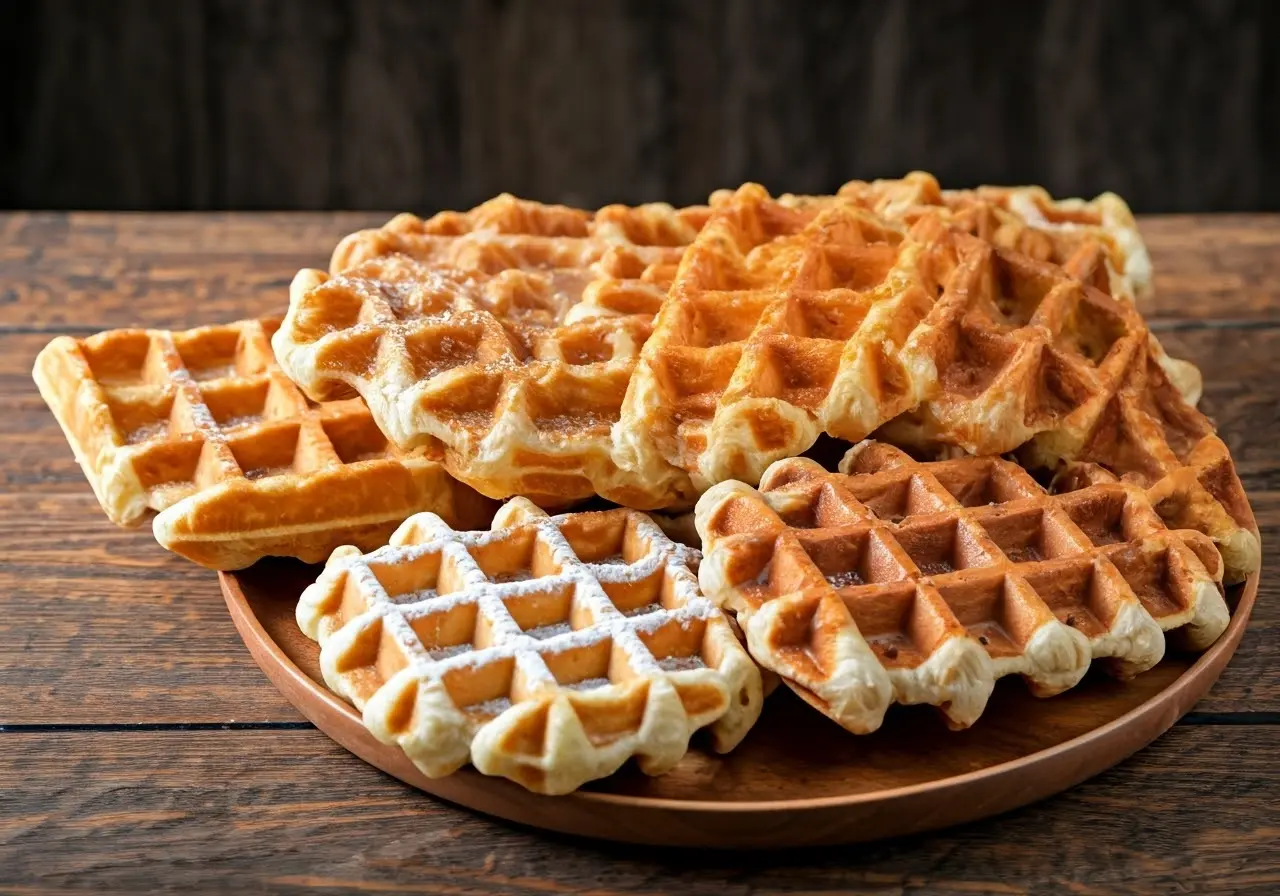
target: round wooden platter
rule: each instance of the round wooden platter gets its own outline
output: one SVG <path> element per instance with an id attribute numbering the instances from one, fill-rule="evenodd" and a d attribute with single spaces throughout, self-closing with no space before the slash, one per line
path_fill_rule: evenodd
<path id="1" fill-rule="evenodd" d="M 1064 790 L 1128 757 L 1163 733 L 1209 690 L 1241 641 L 1257 591 L 1259 574 L 1227 592 L 1234 613 L 1229 629 L 1211 649 L 1198 657 L 1168 656 L 1157 667 L 1125 684 L 1094 671 L 1075 689 L 1047 701 L 1032 697 L 1020 680 L 1001 680 L 982 719 L 966 732 L 949 732 L 931 707 L 895 707 L 878 733 L 859 737 L 845 732 L 780 686 L 766 702 L 763 716 L 738 749 L 725 757 L 714 754 L 698 741 L 672 773 L 652 779 L 630 766 L 567 797 L 534 795 L 508 780 L 482 776 L 469 767 L 440 780 L 424 777 L 397 748 L 382 744 L 366 731 L 357 712 L 325 688 L 318 668 L 319 647 L 299 632 L 293 616 L 298 597 L 320 568 L 274 559 L 219 579 L 232 617 L 251 653 L 272 682 L 317 727 L 360 758 L 404 782 L 450 802 L 511 821 L 574 835 L 647 844 L 713 847 L 773 847 L 857 842 L 928 830 L 997 814 Z"/>

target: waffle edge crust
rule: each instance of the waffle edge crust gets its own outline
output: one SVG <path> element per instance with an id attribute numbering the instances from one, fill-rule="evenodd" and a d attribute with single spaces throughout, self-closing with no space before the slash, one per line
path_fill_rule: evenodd
<path id="1" fill-rule="evenodd" d="M 706 220 L 706 207 L 676 209 L 660 202 L 636 207 L 613 205 L 591 212 L 500 196 L 466 213 L 442 213 L 427 220 L 401 214 L 381 228 L 351 235 L 337 249 L 329 271 L 301 270 L 291 285 L 289 311 L 273 343 L 282 367 L 314 399 L 359 393 L 367 401 L 381 429 L 400 447 L 438 445 L 452 474 L 494 498 L 523 495 L 552 508 L 598 494 L 625 506 L 655 509 L 693 499 L 657 491 L 645 477 L 619 468 L 612 460 L 612 430 L 638 354 L 684 250 Z"/>
<path id="2" fill-rule="evenodd" d="M 272 554 L 321 563 L 337 546 L 354 543 L 369 548 L 380 545 L 407 515 L 429 509 L 461 526 L 484 525 L 497 505 L 455 480 L 425 451 L 400 451 L 386 441 L 360 399 L 317 403 L 308 401 L 276 366 L 268 341 L 279 321 L 265 318 L 183 331 L 128 329 L 108 331 L 81 340 L 59 336 L 37 355 L 33 375 L 107 516 L 118 525 L 137 526 L 154 513 L 153 531 L 161 546 L 210 568 L 236 570 Z"/>
<path id="3" fill-rule="evenodd" d="M 712 748 L 725 753 L 737 745 L 759 716 L 763 697 L 760 671 L 740 644 L 724 614 L 701 595 L 695 574 L 698 552 L 671 542 L 645 514 L 625 509 L 551 516 L 519 497 L 500 510 L 489 532 L 456 532 L 433 514 L 414 515 L 397 530 L 388 546 L 366 555 L 354 547 L 337 550 L 316 582 L 305 591 L 296 610 L 300 629 L 321 644 L 321 669 L 329 687 L 361 709 L 367 729 L 382 742 L 398 746 L 429 777 L 445 776 L 470 761 L 482 774 L 504 776 L 537 793 L 562 794 L 612 773 L 633 756 L 646 774 L 664 774 L 682 758 L 695 731 L 707 726 Z"/>
<path id="4" fill-rule="evenodd" d="M 936 705 L 953 728 L 969 727 L 982 714 L 997 678 L 1018 673 L 1040 697 L 1054 695 L 1078 684 L 1095 658 L 1116 677 L 1127 678 L 1152 668 L 1164 655 L 1166 630 L 1188 649 L 1203 650 L 1221 635 L 1230 619 L 1221 588 L 1222 562 L 1211 540 L 1199 532 L 1167 529 L 1140 488 L 1116 481 L 1050 496 L 1016 464 L 989 457 L 922 463 L 883 443 L 864 442 L 851 449 L 837 474 L 801 457 L 779 461 L 767 470 L 758 490 L 737 482 L 719 483 L 699 500 L 695 518 L 706 552 L 699 574 L 705 594 L 738 617 L 753 657 L 819 710 L 855 734 L 874 731 L 892 703 Z"/>

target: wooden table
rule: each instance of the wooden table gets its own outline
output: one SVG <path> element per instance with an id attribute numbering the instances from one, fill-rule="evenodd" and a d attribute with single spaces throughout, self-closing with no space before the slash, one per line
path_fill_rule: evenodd
<path id="1" fill-rule="evenodd" d="M 0 892 L 30 893 L 90 888 L 127 894 L 165 889 L 299 891 L 309 886 L 377 892 L 500 893 L 707 891 L 719 894 L 864 890 L 891 893 L 1280 892 L 1280 577 L 1280 333 L 1280 217 L 1157 218 L 1142 222 L 1158 270 L 1157 299 L 1144 309 L 1170 353 L 1195 361 L 1206 374 L 1204 406 L 1226 435 L 1261 526 L 1266 555 L 1259 604 L 1238 655 L 1209 696 L 1161 740 L 1110 772 L 1042 804 L 964 828 L 862 847 L 777 854 L 680 853 L 578 842 L 514 828 L 432 801 L 365 765 L 317 733 L 267 682 L 235 634 L 212 574 L 165 552 L 143 531 L 120 531 L 105 520 L 29 375 L 34 354 L 54 335 L 133 325 L 190 326 L 282 310 L 291 274 L 304 265 L 322 265 L 339 235 L 384 219 L 377 215 L 248 215 L 17 214 L 0 217 L 0 531 L 5 559 L 0 578 Z"/>

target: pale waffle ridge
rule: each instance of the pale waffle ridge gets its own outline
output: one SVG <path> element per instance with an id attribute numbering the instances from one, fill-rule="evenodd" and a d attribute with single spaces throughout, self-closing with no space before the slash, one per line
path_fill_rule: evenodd
<path id="1" fill-rule="evenodd" d="M 892 702 L 939 706 L 951 727 L 969 727 L 982 713 L 997 678 L 1020 674 L 1039 696 L 1053 695 L 1076 685 L 1094 659 L 1124 679 L 1151 668 L 1164 656 L 1166 631 L 1188 649 L 1203 650 L 1224 632 L 1230 615 L 1221 590 L 1221 559 L 1208 538 L 1198 532 L 1168 530 L 1141 488 L 1122 482 L 1095 484 L 1063 495 L 1049 495 L 1016 464 L 989 456 L 923 463 L 884 443 L 864 442 L 851 449 L 836 474 L 803 457 L 778 461 L 766 473 L 758 490 L 737 481 L 719 484 L 700 498 L 695 515 L 706 553 L 699 574 L 705 594 L 736 615 L 753 657 L 809 702 L 852 732 L 876 730 Z"/>
<path id="2" fill-rule="evenodd" d="M 705 220 L 706 208 L 675 209 L 667 205 L 610 206 L 593 213 L 501 196 L 468 213 L 444 213 L 426 221 L 402 214 L 380 230 L 352 235 L 335 251 L 332 272 L 300 271 L 290 289 L 290 310 L 273 343 L 281 364 L 308 395 L 317 399 L 358 393 L 366 399 L 381 429 L 399 446 L 439 445 L 451 473 L 494 498 L 520 494 L 552 507 L 597 494 L 633 507 L 654 508 L 678 502 L 677 497 L 658 492 L 644 479 L 619 471 L 611 458 L 610 433 L 638 355 L 682 253 Z"/>
<path id="3" fill-rule="evenodd" d="M 328 686 L 362 710 L 365 725 L 383 743 L 398 745 L 428 777 L 447 775 L 469 761 L 483 774 L 504 776 L 537 793 L 564 793 L 611 773 L 633 757 L 646 774 L 664 774 L 682 758 L 694 732 L 707 725 L 716 751 L 732 750 L 760 715 L 761 674 L 737 639 L 726 616 L 700 593 L 695 574 L 698 552 L 671 542 L 645 514 L 625 509 L 551 516 L 519 497 L 500 510 L 491 531 L 458 533 L 433 514 L 420 514 L 406 521 L 385 547 L 364 556 L 355 548 L 337 550 L 316 583 L 304 591 L 296 612 L 300 629 L 321 644 L 321 668 Z"/>
<path id="4" fill-rule="evenodd" d="M 307 400 L 276 365 L 268 341 L 279 320 L 261 319 L 180 331 L 129 329 L 108 331 L 83 339 L 57 337 L 36 358 L 33 375 L 108 517 L 118 525 L 135 526 L 157 511 L 152 530 L 161 545 L 206 566 L 222 569 L 241 568 L 268 554 L 319 562 L 340 544 L 378 545 L 409 515 L 427 508 L 462 526 L 484 524 L 496 506 L 449 476 L 442 465 L 424 451 L 402 452 L 389 445 L 360 399 L 316 404 Z"/>

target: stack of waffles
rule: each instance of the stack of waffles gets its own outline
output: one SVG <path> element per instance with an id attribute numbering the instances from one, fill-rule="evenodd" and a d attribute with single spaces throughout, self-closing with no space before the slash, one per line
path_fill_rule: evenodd
<path id="1" fill-rule="evenodd" d="M 1154 288 L 1150 262 L 1132 215 L 1119 197 L 1058 201 L 1038 187 L 943 190 L 930 174 L 848 184 L 830 196 L 771 195 L 755 183 L 713 194 L 705 206 L 609 206 L 593 212 L 500 196 L 464 213 L 405 215 L 341 241 L 326 270 L 303 270 L 293 279 L 284 316 L 180 331 L 124 330 L 52 342 L 36 360 L 35 378 L 110 519 L 125 526 L 148 519 L 163 546 L 214 569 L 239 569 L 269 555 L 329 562 L 298 605 L 298 625 L 320 644 L 324 680 L 359 709 L 373 735 L 400 748 L 429 776 L 470 764 L 540 792 L 563 794 L 632 760 L 651 775 L 672 768 L 701 728 L 714 750 L 731 750 L 758 719 L 767 683 L 777 680 L 851 732 L 875 731 L 891 703 L 936 705 L 953 728 L 978 719 L 998 678 L 1016 673 L 1045 697 L 1075 686 L 1093 662 L 1123 679 L 1161 660 L 1167 637 L 1191 651 L 1208 647 L 1229 623 L 1222 588 L 1258 570 L 1261 548 L 1228 448 L 1199 409 L 1200 372 L 1166 353 L 1137 310 Z M 836 472 L 802 456 L 826 437 L 852 445 Z"/>

